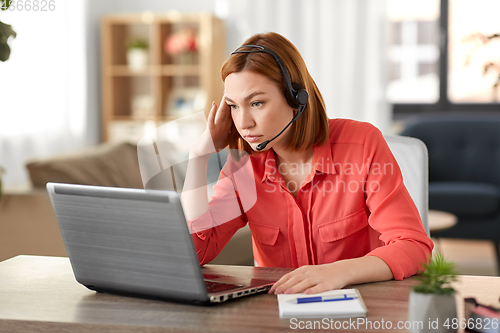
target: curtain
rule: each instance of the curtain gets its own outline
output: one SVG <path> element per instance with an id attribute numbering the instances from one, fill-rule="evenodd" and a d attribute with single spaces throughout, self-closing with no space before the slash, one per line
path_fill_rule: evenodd
<path id="1" fill-rule="evenodd" d="M 218 0 L 215 7 L 217 15 L 226 20 L 227 55 L 244 42 L 247 38 L 256 33 L 273 31 L 284 35 L 298 48 L 304 58 L 309 70 L 324 97 L 329 118 L 349 118 L 372 123 L 384 132 L 389 132 L 392 115 L 390 107 L 385 98 L 386 80 L 386 0 Z"/>
<path id="2" fill-rule="evenodd" d="M 72 0 L 70 1 L 56 1 L 51 11 L 47 6 L 46 11 L 37 10 L 17 9 L 0 12 L 0 18 L 5 24 L 10 24 L 17 33 L 17 38 L 10 40 L 11 54 L 9 61 L 0 64 L 0 165 L 8 171 L 4 176 L 4 185 L 11 186 L 27 183 L 27 177 L 24 165 L 28 159 L 77 149 L 85 145 L 87 128 L 86 69 L 85 61 L 86 51 L 85 19 L 86 7 L 86 0 Z"/>

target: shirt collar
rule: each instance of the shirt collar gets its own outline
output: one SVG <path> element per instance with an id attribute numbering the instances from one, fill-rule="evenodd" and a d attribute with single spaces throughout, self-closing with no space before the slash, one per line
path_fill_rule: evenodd
<path id="1" fill-rule="evenodd" d="M 325 145 L 313 147 L 313 168 L 316 173 L 331 174 L 336 174 L 333 160 L 331 144 L 328 141 Z M 264 161 L 264 173 L 261 182 L 263 182 L 267 179 L 271 181 L 275 182 L 278 171 L 279 172 L 276 164 L 276 160 L 273 149 L 269 149 L 263 157 Z"/>
<path id="2" fill-rule="evenodd" d="M 321 146 L 313 146 L 313 167 L 317 173 L 330 174 L 336 174 L 332 151 L 332 145 L 328 142 Z"/>
<path id="3" fill-rule="evenodd" d="M 278 171 L 276 164 L 276 160 L 273 149 L 269 149 L 266 153 L 263 159 L 264 159 L 265 164 L 264 173 L 261 182 L 263 182 L 267 179 L 274 182 L 276 181 L 276 174 Z"/>

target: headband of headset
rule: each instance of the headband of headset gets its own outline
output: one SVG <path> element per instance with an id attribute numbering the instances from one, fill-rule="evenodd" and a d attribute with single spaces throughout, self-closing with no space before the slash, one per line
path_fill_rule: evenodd
<path id="1" fill-rule="evenodd" d="M 271 49 L 264 46 L 256 45 L 243 45 L 230 54 L 243 53 L 265 53 L 269 54 L 273 56 L 281 70 L 284 78 L 286 89 L 285 95 L 288 103 L 291 107 L 295 108 L 299 108 L 303 110 L 308 101 L 308 93 L 301 84 L 297 83 L 291 83 L 290 77 L 286 68 L 283 62 L 279 56 Z M 250 50 L 239 50 L 243 48 L 254 48 Z"/>

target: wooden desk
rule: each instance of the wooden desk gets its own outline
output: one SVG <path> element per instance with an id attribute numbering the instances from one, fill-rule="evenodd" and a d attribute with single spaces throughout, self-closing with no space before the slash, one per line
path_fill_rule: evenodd
<path id="1" fill-rule="evenodd" d="M 19 256 L 0 263 L 0 332 L 178 332 L 182 331 L 209 332 L 290 332 L 291 321 L 279 319 L 277 299 L 274 295 L 262 294 L 234 300 L 219 305 L 207 306 L 197 306 L 95 293 L 75 282 L 68 258 L 54 257 Z M 407 321 L 407 305 L 410 288 L 419 282 L 412 278 L 401 281 L 389 281 L 357 285 L 369 310 L 369 315 L 366 319 L 372 321 L 391 321 L 394 326 L 399 320 Z M 493 303 L 500 292 L 500 277 L 489 277 L 462 276 L 457 286 L 459 293 L 457 297 L 460 318 L 463 306 L 462 297 L 475 296 L 479 302 Z M 253 267 L 225 266 L 226 273 L 247 274 L 252 273 Z M 262 278 L 272 278 L 281 276 L 289 269 L 267 269 L 260 274 Z M 364 332 L 381 332 L 382 330 L 359 329 Z M 395 332 L 408 330 L 390 329 Z"/>

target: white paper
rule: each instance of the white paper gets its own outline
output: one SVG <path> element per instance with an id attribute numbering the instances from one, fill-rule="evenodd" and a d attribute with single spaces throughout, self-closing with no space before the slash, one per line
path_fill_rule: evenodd
<path id="1" fill-rule="evenodd" d="M 316 294 L 279 294 L 278 297 L 279 310 L 280 318 L 336 318 L 359 317 L 364 317 L 367 313 L 366 307 L 357 289 L 339 289 Z M 338 296 L 343 297 L 344 293 L 348 297 L 358 297 L 353 300 L 326 302 L 321 302 L 297 304 L 290 301 L 302 297 L 327 296 Z"/>

